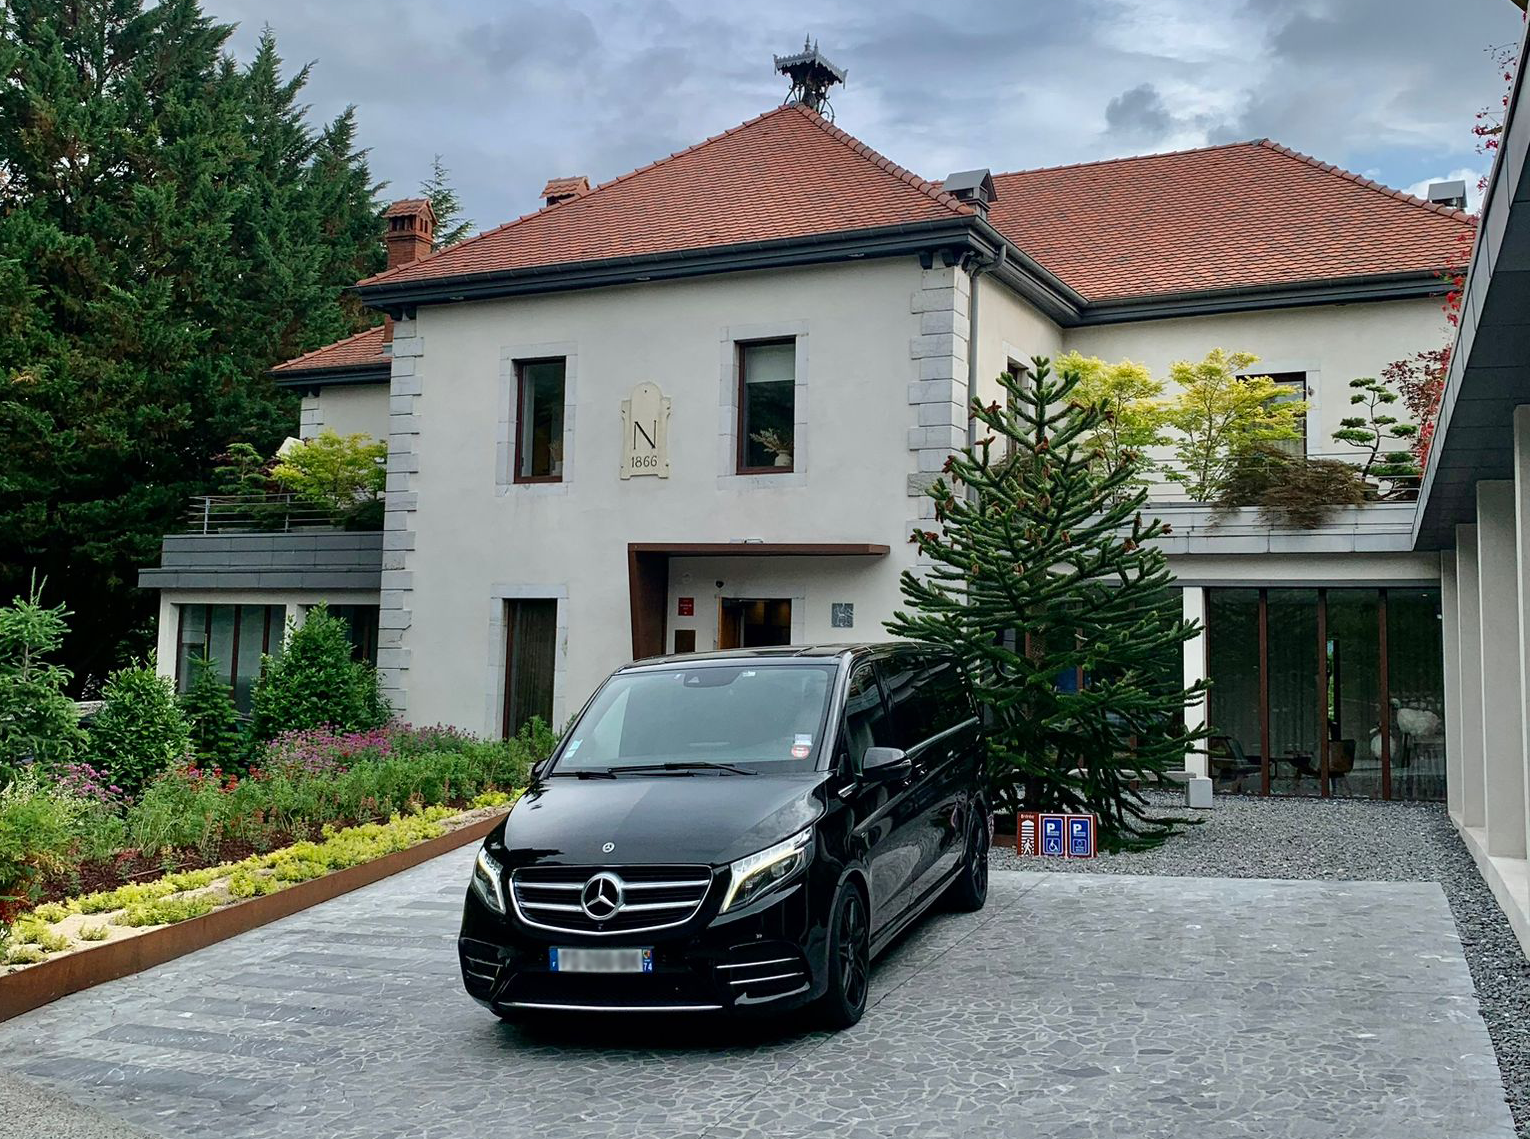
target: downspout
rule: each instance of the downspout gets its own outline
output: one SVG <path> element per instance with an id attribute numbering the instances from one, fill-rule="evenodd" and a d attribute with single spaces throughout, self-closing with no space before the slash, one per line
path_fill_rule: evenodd
<path id="1" fill-rule="evenodd" d="M 985 257 L 975 254 L 971 259 L 969 273 L 970 280 L 967 383 L 968 387 L 967 450 L 972 451 L 976 444 L 976 420 L 971 410 L 971 401 L 975 399 L 978 373 L 977 350 L 979 308 L 979 277 L 1006 264 L 1007 247 L 1000 245 L 997 254 Z M 975 500 L 975 492 L 968 486 L 965 494 L 969 500 Z"/>

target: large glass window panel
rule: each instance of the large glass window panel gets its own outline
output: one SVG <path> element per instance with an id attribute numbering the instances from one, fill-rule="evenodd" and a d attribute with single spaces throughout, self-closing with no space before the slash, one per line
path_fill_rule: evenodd
<path id="1" fill-rule="evenodd" d="M 739 469 L 751 471 L 770 470 L 789 471 L 793 469 L 795 409 L 795 343 L 790 341 L 741 345 L 740 350 L 739 436 Z"/>
<path id="2" fill-rule="evenodd" d="M 239 630 L 238 651 L 235 663 L 233 689 L 236 706 L 243 709 L 249 709 L 255 681 L 260 674 L 262 654 L 264 650 L 268 607 L 260 605 L 245 605 L 239 607 Z M 276 632 L 279 637 L 281 627 L 279 617 Z"/>
<path id="3" fill-rule="evenodd" d="M 1256 794 L 1261 790 L 1261 761 L 1259 626 L 1259 602 L 1257 589 L 1210 589 L 1206 596 L 1206 631 L 1209 690 L 1206 710 L 1212 734 L 1206 745 L 1215 789 L 1222 792 Z"/>
<path id="4" fill-rule="evenodd" d="M 188 689 L 193 677 L 192 659 L 205 653 L 207 626 L 207 606 L 198 604 L 187 604 L 179 606 L 180 614 L 179 640 L 176 663 L 177 690 L 183 693 Z"/>
<path id="5" fill-rule="evenodd" d="M 1271 790 L 1273 794 L 1316 795 L 1322 793 L 1319 779 L 1318 692 L 1318 592 L 1314 589 L 1272 589 L 1267 591 L 1268 701 L 1271 777 Z"/>
<path id="6" fill-rule="evenodd" d="M 1326 638 L 1328 769 L 1331 795 L 1377 798 L 1383 797 L 1383 774 L 1381 736 L 1381 695 L 1379 593 L 1376 589 L 1327 589 Z"/>
<path id="7" fill-rule="evenodd" d="M 1400 799 L 1444 800 L 1445 796 L 1445 747 L 1440 595 L 1438 588 L 1398 589 L 1387 589 L 1387 655 L 1392 737 L 1392 798 Z"/>

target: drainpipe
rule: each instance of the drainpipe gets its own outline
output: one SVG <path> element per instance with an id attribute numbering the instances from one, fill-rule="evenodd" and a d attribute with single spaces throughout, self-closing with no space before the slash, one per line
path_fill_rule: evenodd
<path id="1" fill-rule="evenodd" d="M 981 276 L 996 269 L 1006 263 L 1007 247 L 1001 245 L 996 255 L 985 257 L 974 255 L 970 262 L 969 276 L 970 280 L 968 352 L 968 397 L 967 444 L 969 451 L 976 446 L 976 421 L 970 410 L 971 401 L 975 398 L 978 372 L 977 351 L 979 300 L 978 280 Z M 975 491 L 969 486 L 965 492 L 969 500 L 975 500 Z"/>

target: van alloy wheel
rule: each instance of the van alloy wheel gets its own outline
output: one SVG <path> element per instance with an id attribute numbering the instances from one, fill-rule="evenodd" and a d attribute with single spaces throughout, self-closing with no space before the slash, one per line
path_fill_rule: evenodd
<path id="1" fill-rule="evenodd" d="M 867 925 L 865 911 L 858 892 L 851 891 L 842 909 L 837 949 L 839 953 L 841 990 L 844 1003 L 851 1008 L 864 1008 L 867 995 L 869 967 Z"/>

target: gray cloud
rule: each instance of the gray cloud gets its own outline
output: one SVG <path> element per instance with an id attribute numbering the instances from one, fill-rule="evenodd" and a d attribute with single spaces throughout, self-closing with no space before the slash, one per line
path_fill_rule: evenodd
<path id="1" fill-rule="evenodd" d="M 374 172 L 397 196 L 414 192 L 434 153 L 443 154 L 471 216 L 487 227 L 534 208 L 547 177 L 582 173 L 603 181 L 728 128 L 777 104 L 785 92 L 769 56 L 795 50 L 809 31 L 851 77 L 835 100 L 839 124 L 896 161 L 930 178 L 973 166 L 1014 169 L 1265 135 L 1398 186 L 1477 162 L 1469 132 L 1473 113 L 1501 93 L 1482 49 L 1519 34 L 1519 13 L 1503 0 L 1460 0 L 1447 13 L 1436 0 L 1109 0 L 1077 5 L 1039 5 L 987 0 L 935 7 L 917 0 L 820 0 L 811 11 L 772 0 L 440 0 L 428 7 L 406 0 L 202 0 L 212 16 L 241 23 L 232 50 L 246 60 L 262 23 L 270 23 L 289 66 L 316 61 L 305 99 L 325 118 L 354 102 Z"/>
<path id="2" fill-rule="evenodd" d="M 1143 139 L 1154 142 L 1167 133 L 1175 122 L 1158 90 L 1150 83 L 1142 83 L 1110 99 L 1105 110 L 1105 120 L 1108 133 L 1130 139 Z"/>

